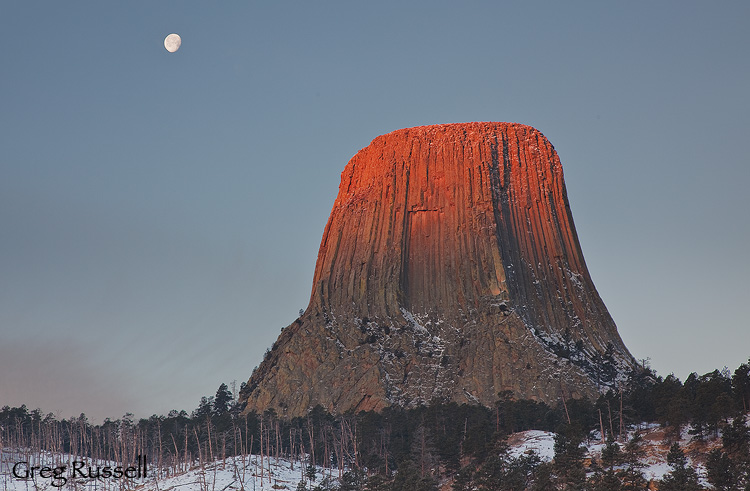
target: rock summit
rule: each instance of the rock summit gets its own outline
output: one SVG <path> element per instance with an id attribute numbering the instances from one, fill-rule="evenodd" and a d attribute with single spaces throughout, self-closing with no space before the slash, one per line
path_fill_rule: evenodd
<path id="1" fill-rule="evenodd" d="M 342 173 L 339 191 L 323 234 L 314 275 L 310 303 L 302 316 L 285 329 L 239 395 L 247 411 L 273 409 L 281 416 L 301 416 L 318 403 L 331 412 L 378 410 L 391 405 L 411 406 L 447 401 L 493 405 L 501 392 L 511 391 L 515 396 L 554 403 L 564 397 L 592 396 L 611 385 L 634 363 L 588 273 L 571 216 L 560 161 L 551 143 L 535 128 L 514 123 L 463 123 L 407 128 L 379 136 L 350 160 Z"/>

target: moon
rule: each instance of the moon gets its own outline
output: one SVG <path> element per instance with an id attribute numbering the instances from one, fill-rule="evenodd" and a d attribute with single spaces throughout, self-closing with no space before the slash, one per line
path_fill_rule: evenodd
<path id="1" fill-rule="evenodd" d="M 171 53 L 175 52 L 180 48 L 181 44 L 181 38 L 177 33 L 172 33 L 167 36 L 164 40 L 164 46 L 167 51 Z"/>

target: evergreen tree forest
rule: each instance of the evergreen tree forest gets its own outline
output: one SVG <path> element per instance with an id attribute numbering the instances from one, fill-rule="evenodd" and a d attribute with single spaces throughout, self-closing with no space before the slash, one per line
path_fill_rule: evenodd
<path id="1" fill-rule="evenodd" d="M 331 415 L 318 405 L 302 418 L 281 419 L 272 411 L 245 414 L 226 384 L 221 384 L 213 396 L 202 397 L 193 413 L 174 410 L 165 416 L 137 419 L 131 414 L 93 425 L 84 414 L 64 420 L 25 406 L 0 408 L 0 450 L 11 448 L 25 452 L 52 452 L 120 462 L 146 455 L 162 478 L 211 462 L 225 462 L 233 456 L 253 454 L 268 458 L 287 458 L 301 469 L 297 491 L 324 490 L 421 491 L 442 489 L 491 491 L 514 490 L 637 490 L 644 489 L 681 490 L 708 489 L 750 491 L 750 367 L 750 360 L 733 371 L 717 370 L 703 375 L 691 374 L 684 382 L 671 375 L 663 378 L 643 366 L 631 371 L 619 391 L 611 390 L 594 401 L 562 398 L 555 406 L 528 400 L 516 400 L 508 393 L 500 393 L 495 407 L 436 402 L 428 406 L 406 409 L 393 407 L 380 411 Z M 638 432 L 628 431 L 645 422 L 664 427 L 665 443 L 671 446 L 668 457 L 670 472 L 659 482 L 649 483 L 644 475 L 642 444 Z M 531 429 L 555 432 L 554 459 L 547 463 L 533 453 L 511 456 L 507 439 L 510 434 Z M 694 441 L 712 441 L 717 443 L 705 458 L 706 478 L 701 482 L 679 443 L 686 431 Z M 606 440 L 600 458 L 586 460 L 584 443 L 593 439 Z M 315 466 L 331 469 L 330 476 L 319 476 Z"/>

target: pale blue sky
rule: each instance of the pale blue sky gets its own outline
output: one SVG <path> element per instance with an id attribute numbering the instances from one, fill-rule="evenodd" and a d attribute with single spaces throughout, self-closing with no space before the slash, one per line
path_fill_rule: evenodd
<path id="1" fill-rule="evenodd" d="M 379 134 L 408 126 L 465 121 L 512 121 L 536 126 L 555 145 L 563 164 L 574 219 L 591 274 L 628 347 L 637 358 L 648 358 L 661 375 L 736 367 L 750 357 L 750 332 L 745 307 L 750 294 L 747 246 L 750 242 L 750 166 L 746 143 L 750 132 L 750 6 L 745 2 L 406 2 L 144 2 L 76 2 L 4 2 L 0 17 L 0 405 L 22 403 L 67 417 L 85 412 L 95 419 L 195 409 L 201 395 L 213 394 L 220 383 L 246 380 L 281 330 L 307 305 L 319 242 L 347 160 Z M 178 53 L 168 54 L 161 43 L 171 31 L 181 34 L 184 43 Z"/>

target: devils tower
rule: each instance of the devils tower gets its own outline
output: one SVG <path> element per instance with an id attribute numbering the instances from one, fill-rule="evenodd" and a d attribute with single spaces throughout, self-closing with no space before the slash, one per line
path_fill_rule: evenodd
<path id="1" fill-rule="evenodd" d="M 283 331 L 239 396 L 247 411 L 273 408 L 281 416 L 299 416 L 319 403 L 330 412 L 378 410 L 390 405 L 410 406 L 451 401 L 492 405 L 502 391 L 512 391 L 516 397 L 555 402 L 562 397 L 594 396 L 634 363 L 587 271 L 568 204 L 560 160 L 550 142 L 535 128 L 513 123 L 468 123 L 406 128 L 378 137 L 353 157 L 342 172 L 339 191 L 323 235 L 315 269 L 310 303 L 303 315 Z"/>

